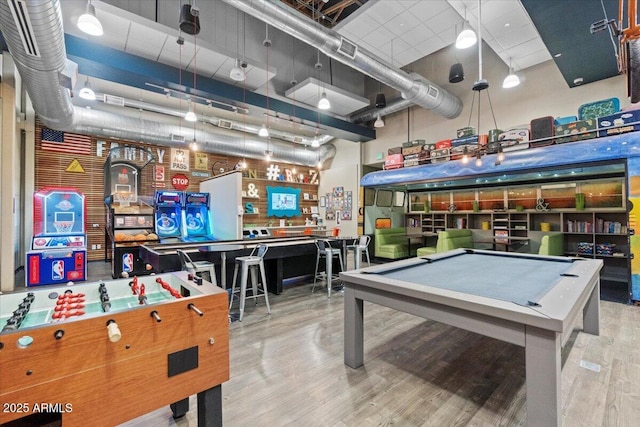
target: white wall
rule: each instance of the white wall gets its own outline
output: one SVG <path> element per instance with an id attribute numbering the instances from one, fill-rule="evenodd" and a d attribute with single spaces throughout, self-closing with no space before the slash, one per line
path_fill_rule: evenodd
<path id="1" fill-rule="evenodd" d="M 320 171 L 320 182 L 318 190 L 318 196 L 320 197 L 332 192 L 334 187 L 343 187 L 345 192 L 351 191 L 352 197 L 352 220 L 342 220 L 339 226 L 341 236 L 358 236 L 358 230 L 359 185 L 360 175 L 360 152 L 361 144 L 343 140 L 335 140 L 331 142 L 337 147 L 337 154 L 332 160 L 329 169 Z M 324 224 L 329 229 L 338 226 L 336 221 L 327 221 L 325 218 L 326 208 L 320 207 L 319 212 Z"/>
<path id="2" fill-rule="evenodd" d="M 529 124 L 532 119 L 544 116 L 575 116 L 581 104 L 618 96 L 623 107 L 630 104 L 626 95 L 625 76 L 618 76 L 570 89 L 553 61 L 548 61 L 517 73 L 522 83 L 514 89 L 502 89 L 502 81 L 508 73 L 507 67 L 488 46 L 483 45 L 483 78 L 489 81 L 490 88 L 480 93 L 481 110 L 479 131 L 483 134 L 496 127 L 489 106 L 487 92 L 491 99 L 497 127 L 503 129 Z M 405 110 L 384 118 L 386 127 L 377 130 L 377 139 L 363 144 L 363 155 L 362 160 L 364 164 L 378 164 L 382 162 L 375 157 L 380 152 L 386 156 L 388 148 L 395 147 L 408 140 L 421 139 L 432 142 L 455 137 L 455 130 L 469 125 L 478 127 L 478 95 L 471 89 L 478 76 L 477 51 L 463 54 L 454 52 L 455 48 L 446 48 L 409 66 L 406 70 L 416 72 L 461 98 L 464 108 L 456 119 L 447 119 L 421 107 L 411 107 L 409 118 Z M 449 66 L 458 60 L 462 62 L 465 70 L 465 80 L 456 84 L 448 83 Z M 397 94 L 387 93 L 387 100 L 395 98 Z M 474 94 L 476 94 L 475 105 L 471 108 Z"/>

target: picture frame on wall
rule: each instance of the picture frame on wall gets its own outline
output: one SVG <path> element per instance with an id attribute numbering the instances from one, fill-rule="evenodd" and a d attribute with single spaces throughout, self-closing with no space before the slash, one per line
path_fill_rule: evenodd
<path id="1" fill-rule="evenodd" d="M 320 199 L 320 207 L 326 207 L 326 198 L 325 196 L 321 196 Z"/>
<path id="2" fill-rule="evenodd" d="M 303 193 L 303 199 L 306 200 L 310 200 L 310 194 L 308 193 Z"/>

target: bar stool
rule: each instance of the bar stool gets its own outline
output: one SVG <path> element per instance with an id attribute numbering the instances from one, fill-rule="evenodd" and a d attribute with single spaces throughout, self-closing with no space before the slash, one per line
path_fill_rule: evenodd
<path id="1" fill-rule="evenodd" d="M 211 262 L 207 261 L 193 261 L 185 251 L 180 249 L 175 250 L 177 251 L 179 257 L 183 271 L 188 271 L 195 275 L 198 273 L 208 273 L 210 282 L 217 286 L 217 282 L 215 270 L 215 264 Z"/>
<path id="2" fill-rule="evenodd" d="M 333 260 L 337 255 L 340 265 L 340 271 L 345 271 L 342 256 L 342 249 L 331 247 L 330 241 L 320 239 L 315 241 L 315 244 L 317 248 L 317 255 L 312 292 L 314 291 L 317 279 L 326 279 L 327 284 L 328 296 L 330 299 L 332 288 L 332 279 L 340 277 L 336 274 L 332 274 L 333 264 Z M 324 277 L 322 271 L 319 275 L 318 270 L 321 258 L 325 258 L 325 270 Z"/>
<path id="3" fill-rule="evenodd" d="M 239 302 L 239 321 L 242 321 L 245 305 L 245 299 L 250 298 L 254 299 L 257 306 L 257 297 L 264 297 L 268 314 L 271 314 L 266 283 L 266 277 L 263 259 L 268 249 L 268 245 L 260 244 L 254 248 L 249 256 L 235 257 L 235 264 L 229 309 L 231 309 L 236 291 L 236 287 L 238 270 L 241 269 L 240 279 Z M 247 284 L 249 273 L 251 273 L 252 291 L 251 296 L 246 297 L 247 289 Z M 259 295 L 257 268 L 260 272 L 262 289 Z"/>
<path id="4" fill-rule="evenodd" d="M 346 246 L 347 252 L 352 249 L 354 252 L 354 268 L 359 270 L 362 255 L 363 251 L 366 255 L 368 266 L 370 266 L 370 258 L 368 248 L 371 238 L 369 235 L 363 235 L 358 239 L 354 240 L 352 244 Z"/>

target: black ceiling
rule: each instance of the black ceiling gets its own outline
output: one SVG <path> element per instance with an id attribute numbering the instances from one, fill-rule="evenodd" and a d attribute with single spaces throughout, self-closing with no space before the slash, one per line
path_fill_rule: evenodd
<path id="1" fill-rule="evenodd" d="M 608 19 L 617 19 L 618 11 L 618 0 L 520 0 L 531 18 L 542 39 L 567 83 L 571 87 L 577 86 L 574 80 L 581 77 L 584 84 L 608 78 L 619 74 L 613 42 L 617 43 L 617 39 L 612 40 L 608 31 L 603 31 L 593 34 L 589 33 L 591 24 L 605 18 L 605 10 Z M 561 56 L 555 57 L 559 52 Z"/>

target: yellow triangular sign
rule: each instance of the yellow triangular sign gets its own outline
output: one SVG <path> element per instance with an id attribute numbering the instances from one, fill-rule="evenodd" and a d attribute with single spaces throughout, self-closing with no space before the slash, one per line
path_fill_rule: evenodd
<path id="1" fill-rule="evenodd" d="M 78 160 L 74 159 L 65 170 L 67 172 L 84 173 L 85 171 Z"/>

